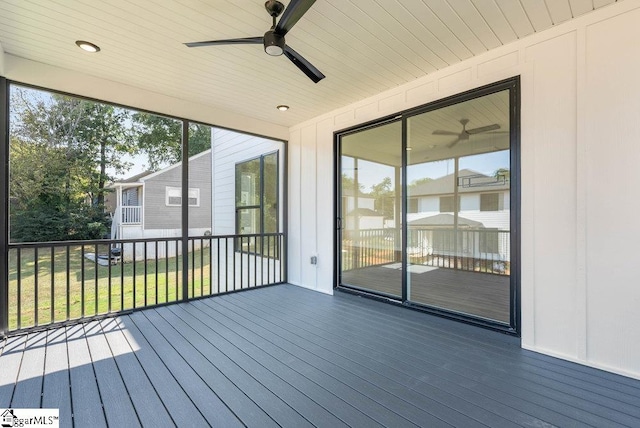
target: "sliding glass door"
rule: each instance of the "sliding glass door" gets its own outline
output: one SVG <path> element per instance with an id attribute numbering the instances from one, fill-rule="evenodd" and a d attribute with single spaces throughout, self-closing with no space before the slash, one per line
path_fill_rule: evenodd
<path id="1" fill-rule="evenodd" d="M 429 306 L 509 324 L 510 315 L 510 183 L 509 90 L 499 92 L 412 116 L 407 118 L 407 163 L 407 196 L 413 204 L 407 218 L 407 230 L 408 300 Z"/>
<path id="2" fill-rule="evenodd" d="M 402 297 L 402 263 L 401 230 L 402 207 L 401 200 L 402 150 L 397 141 L 401 141 L 402 126 L 399 120 L 342 137 L 340 157 L 340 196 L 339 203 L 341 211 L 341 278 L 343 283 L 353 287 L 395 297 Z"/>
<path id="3" fill-rule="evenodd" d="M 512 250 L 513 226 L 516 222 L 517 194 L 513 185 L 517 182 L 517 136 L 513 132 L 516 122 L 517 81 L 515 79 L 412 111 L 379 126 L 353 130 L 338 137 L 339 173 L 339 247 L 340 251 L 338 285 L 392 297 L 405 303 L 513 329 L 517 322 L 517 278 L 513 277 Z"/>

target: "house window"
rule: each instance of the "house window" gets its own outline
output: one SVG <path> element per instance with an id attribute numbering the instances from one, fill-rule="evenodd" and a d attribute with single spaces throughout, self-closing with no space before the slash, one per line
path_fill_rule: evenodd
<path id="1" fill-rule="evenodd" d="M 440 199 L 440 210 L 438 210 L 442 213 L 454 212 L 454 197 L 452 196 L 442 196 L 438 199 Z M 458 195 L 458 208 L 460 205 L 460 198 Z"/>
<path id="2" fill-rule="evenodd" d="M 181 206 L 182 200 L 182 189 L 178 187 L 170 187 L 166 186 L 166 206 Z M 188 202 L 189 206 L 194 207 L 199 207 L 200 203 L 200 188 L 188 188 Z"/>
<path id="3" fill-rule="evenodd" d="M 480 211 L 499 211 L 499 199 L 500 193 L 487 193 L 480 195 Z"/>
<path id="4" fill-rule="evenodd" d="M 253 235 L 277 233 L 279 228 L 278 214 L 279 210 L 279 199 L 278 152 L 274 152 L 240 163 L 236 164 L 236 232 L 240 235 Z M 276 255 L 277 248 L 271 248 L 276 242 L 271 238 L 265 238 L 253 237 L 246 239 L 240 240 L 243 251 L 254 252 L 271 256 Z"/>

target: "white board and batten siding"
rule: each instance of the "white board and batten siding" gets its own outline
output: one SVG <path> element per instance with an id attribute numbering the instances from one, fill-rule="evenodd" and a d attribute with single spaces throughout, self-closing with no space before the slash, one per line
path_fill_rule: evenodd
<path id="1" fill-rule="evenodd" d="M 235 172 L 236 164 L 257 158 L 262 155 L 278 151 L 279 155 L 280 213 L 280 230 L 283 230 L 282 199 L 283 192 L 284 156 L 284 143 L 280 141 L 259 137 L 219 128 L 212 128 L 212 140 L 213 152 L 212 156 L 213 170 L 212 202 L 213 212 L 213 235 L 231 235 L 236 233 L 235 211 L 236 207 L 235 192 Z"/>
<path id="2" fill-rule="evenodd" d="M 634 189 L 640 188 L 640 143 L 638 119 L 640 108 L 640 59 L 633 45 L 640 37 L 640 0 L 625 0 L 482 54 L 399 87 L 290 128 L 289 225 L 289 282 L 331 294 L 333 281 L 333 132 L 513 76 L 521 76 L 521 254 L 522 347 L 640 379 L 640 268 L 638 263 L 640 234 L 634 214 L 640 211 L 640 199 L 632 196 Z M 318 254 L 318 265 L 311 265 L 308 259 Z"/>

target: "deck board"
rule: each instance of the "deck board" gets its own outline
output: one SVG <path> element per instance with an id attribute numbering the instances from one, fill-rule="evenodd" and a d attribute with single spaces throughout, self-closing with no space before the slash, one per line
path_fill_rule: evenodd
<path id="1" fill-rule="evenodd" d="M 128 391 L 137 415 L 144 426 L 155 426 L 170 425 L 174 423 L 159 396 L 146 374 L 129 343 L 121 330 L 117 319 L 109 319 L 101 321 L 101 329 L 112 353 L 119 372 Z"/>
<path id="2" fill-rule="evenodd" d="M 59 418 L 62 420 L 71 420 L 72 411 L 71 404 L 71 394 L 69 376 L 69 366 L 66 333 L 64 329 L 56 329 L 47 332 L 46 355 L 42 393 L 42 408 L 55 408 L 59 409 Z"/>
<path id="3" fill-rule="evenodd" d="M 176 306 L 171 308 L 171 315 L 167 316 L 167 311 L 163 311 L 166 320 L 174 325 L 182 322 L 199 332 L 203 340 L 192 340 L 191 343 L 203 350 L 214 346 L 230 361 L 242 368 L 254 379 L 260 384 L 260 388 L 264 388 L 264 385 L 268 385 L 273 397 L 268 397 L 262 405 L 268 413 L 280 410 L 274 404 L 290 406 L 304 418 L 303 425 L 307 425 L 309 420 L 319 421 L 318 426 L 327 428 L 345 426 L 336 417 L 303 394 L 266 367 L 264 359 L 254 359 L 240 349 L 236 347 L 232 343 L 212 329 L 205 323 L 180 307 Z M 210 353 L 216 365 L 221 361 L 216 356 L 217 352 Z M 300 423 L 299 418 L 294 417 L 297 421 L 288 421 L 285 423 Z"/>
<path id="4" fill-rule="evenodd" d="M 66 328 L 69 363 L 72 400 L 72 409 L 74 421 L 85 426 L 100 427 L 106 427 L 107 425 L 102 405 L 103 405 L 95 375 L 84 329 L 82 324 Z"/>
<path id="5" fill-rule="evenodd" d="M 41 393 L 42 389 L 44 368 L 45 365 L 46 332 L 29 333 L 26 344 L 21 363 L 16 385 L 11 402 L 11 407 L 27 407 L 32 403 L 37 403 L 40 408 Z"/>
<path id="6" fill-rule="evenodd" d="M 594 426 L 599 427 L 640 426 L 640 381 L 627 378 L 521 349 L 517 338 L 338 291 L 333 297 L 288 284 L 152 309 L 90 323 L 9 338 L 0 342 L 0 407 L 60 407 L 61 426 L 88 426 L 225 426 L 408 427 L 423 426 L 435 427 Z"/>
<path id="7" fill-rule="evenodd" d="M 219 398 L 206 383 L 214 373 L 206 365 L 199 370 L 198 365 L 194 368 L 177 349 L 183 352 L 188 356 L 193 354 L 194 360 L 197 356 L 192 347 L 183 340 L 179 340 L 171 330 L 161 331 L 142 312 L 138 312 L 129 317 L 161 358 L 171 372 L 172 376 L 178 381 L 205 421 L 212 426 L 214 421 L 227 420 L 226 414 L 219 415 L 218 410 L 222 408 Z M 180 420 L 176 421 L 180 424 Z"/>
<path id="8" fill-rule="evenodd" d="M 236 342 L 247 352 L 268 363 L 270 368 L 297 387 L 302 392 L 327 409 L 346 424 L 353 427 L 383 427 L 379 423 L 359 411 L 346 400 L 341 399 L 339 395 L 335 394 L 335 388 L 331 388 L 333 378 L 322 378 L 321 372 L 306 362 L 292 353 L 287 352 L 269 339 L 269 334 L 257 334 L 260 328 L 227 308 L 215 305 L 213 301 L 194 302 L 193 307 L 185 305 L 183 309 L 190 312 L 199 311 L 209 325 L 215 325 L 216 331 L 225 334 L 225 328 L 236 336 Z M 313 375 L 308 375 L 309 371 L 319 373 L 321 381 L 317 383 L 313 381 Z"/>
<path id="9" fill-rule="evenodd" d="M 108 425 L 113 426 L 141 426 L 141 424 L 119 370 L 114 359 L 98 320 L 84 325 L 85 334 L 97 382 L 100 392 L 101 399 Z"/>
<path id="10" fill-rule="evenodd" d="M 633 422 L 634 418 L 630 418 L 624 413 L 637 413 L 637 409 L 632 406 L 625 406 L 621 412 L 614 411 L 584 398 L 584 392 L 581 388 L 563 389 L 562 382 L 548 381 L 542 386 L 537 383 L 540 374 L 529 374 L 530 368 L 512 361 L 509 355 L 504 357 L 502 352 L 496 352 L 489 356 L 482 352 L 468 353 L 466 344 L 453 342 L 448 338 L 444 338 L 436 343 L 416 340 L 408 333 L 404 325 L 399 326 L 397 331 L 391 329 L 384 318 L 371 320 L 365 324 L 361 323 L 362 318 L 347 311 L 339 311 L 331 320 L 338 320 L 336 327 L 341 324 L 359 328 L 349 334 L 345 334 L 343 329 L 340 333 L 341 343 L 347 343 L 353 347 L 360 343 L 365 346 L 360 351 L 363 357 L 375 351 L 386 351 L 390 355 L 401 355 L 402 362 L 390 362 L 395 368 L 405 368 L 410 376 L 419 376 L 420 372 L 411 369 L 418 367 L 422 368 L 434 365 L 448 368 L 447 377 L 451 379 L 457 377 L 482 383 L 488 389 L 482 389 L 486 393 L 503 393 L 527 401 L 529 405 L 539 406 L 539 410 L 547 412 L 547 417 L 559 425 L 565 425 L 571 422 L 570 418 L 575 418 L 583 423 L 601 425 L 614 422 L 622 425 Z M 300 316 L 293 322 L 297 323 L 313 321 L 312 311 L 320 311 L 322 319 L 327 318 L 327 311 L 315 304 L 310 304 L 300 309 Z M 279 312 L 292 314 L 295 310 L 285 311 L 281 308 Z M 384 336 L 389 329 L 386 340 L 380 341 L 380 335 Z M 482 344 L 478 343 L 476 351 L 482 351 Z M 246 299 L 254 299 L 258 297 L 256 293 Z M 332 334 L 325 337 L 340 340 Z M 443 349 L 447 351 L 445 355 L 439 355 Z M 428 352 L 424 352 L 426 347 L 432 347 Z M 406 341 L 411 344 L 407 349 Z M 268 296 L 275 299 L 279 296 Z M 600 397 L 602 402 L 607 400 Z M 372 342 L 377 344 L 371 347 Z"/>

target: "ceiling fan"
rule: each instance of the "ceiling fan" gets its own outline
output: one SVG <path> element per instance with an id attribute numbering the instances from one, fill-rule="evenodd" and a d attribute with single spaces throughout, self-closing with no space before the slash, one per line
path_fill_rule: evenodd
<path id="1" fill-rule="evenodd" d="M 326 76 L 298 53 L 285 43 L 285 36 L 298 21 L 308 10 L 315 2 L 315 0 L 291 0 L 286 10 L 283 4 L 276 0 L 269 0 L 265 2 L 265 8 L 272 18 L 272 26 L 263 36 L 220 40 L 184 43 L 189 47 L 197 47 L 217 45 L 242 44 L 263 44 L 265 52 L 269 55 L 274 56 L 278 56 L 283 54 L 303 72 L 316 84 Z M 281 13 L 282 16 L 276 25 L 276 19 Z"/>
<path id="2" fill-rule="evenodd" d="M 465 126 L 469 123 L 469 119 L 463 119 L 465 118 L 459 120 L 462 126 L 462 130 L 460 133 L 452 131 L 442 130 L 437 130 L 433 131 L 432 135 L 454 135 L 458 137 L 453 141 L 447 145 L 448 148 L 452 148 L 457 144 L 462 141 L 468 141 L 470 136 L 476 134 L 483 133 L 500 129 L 500 125 L 494 124 L 467 130 Z"/>

